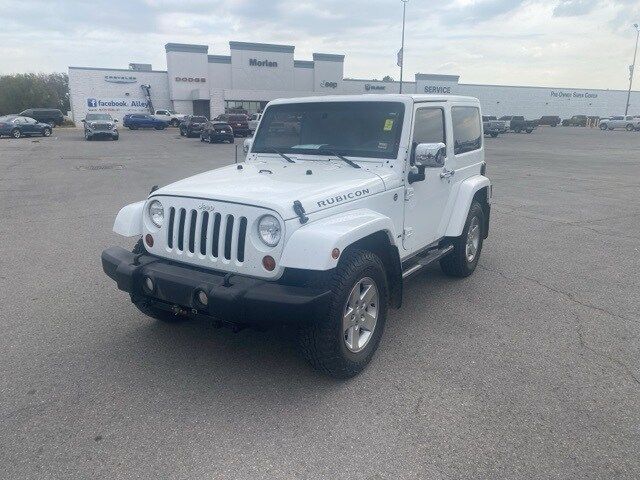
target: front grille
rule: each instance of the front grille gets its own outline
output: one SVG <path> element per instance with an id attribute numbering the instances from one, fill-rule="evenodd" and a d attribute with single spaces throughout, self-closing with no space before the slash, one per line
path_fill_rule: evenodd
<path id="1" fill-rule="evenodd" d="M 193 209 L 170 207 L 169 213 L 166 243 L 169 249 L 181 252 L 197 253 L 203 256 L 209 256 L 216 259 L 223 258 L 230 261 L 244 262 L 247 227 L 247 218 L 243 216 L 236 216 L 226 213 L 203 211 Z"/>
<path id="2" fill-rule="evenodd" d="M 93 126 L 93 130 L 96 131 L 107 131 L 111 130 L 111 127 L 107 124 L 96 124 Z"/>

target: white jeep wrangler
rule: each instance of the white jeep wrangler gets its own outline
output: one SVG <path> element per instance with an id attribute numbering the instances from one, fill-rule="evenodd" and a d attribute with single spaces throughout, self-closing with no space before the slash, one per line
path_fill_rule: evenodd
<path id="1" fill-rule="evenodd" d="M 267 106 L 244 163 L 234 164 L 188 178 L 151 192 L 146 200 L 125 206 L 115 219 L 114 232 L 126 236 L 142 236 L 132 252 L 115 246 L 102 253 L 103 269 L 144 313 L 159 320 L 170 321 L 198 317 L 235 326 L 262 326 L 275 322 L 286 322 L 299 327 L 302 350 L 313 366 L 331 375 L 344 378 L 357 374 L 368 364 L 380 342 L 389 307 L 400 308 L 404 280 L 425 266 L 438 261 L 444 273 L 462 278 L 471 274 L 476 267 L 489 226 L 491 185 L 486 177 L 480 104 L 474 97 L 415 95 L 318 96 L 273 101 Z"/>

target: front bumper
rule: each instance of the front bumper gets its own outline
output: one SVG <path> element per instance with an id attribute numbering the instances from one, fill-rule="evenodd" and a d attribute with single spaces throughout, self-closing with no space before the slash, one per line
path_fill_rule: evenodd
<path id="1" fill-rule="evenodd" d="M 102 264 L 104 272 L 117 283 L 118 288 L 129 293 L 133 301 L 155 302 L 159 308 L 208 317 L 237 324 L 264 325 L 279 323 L 302 322 L 312 318 L 326 305 L 331 290 L 315 287 L 305 287 L 281 284 L 234 274 L 229 274 L 196 268 L 162 259 L 148 254 L 137 255 L 119 247 L 110 247 L 102 252 Z M 197 299 L 199 291 L 204 291 L 208 298 L 208 305 L 202 305 Z M 151 292 L 144 285 L 147 278 L 151 279 L 154 286 Z"/>
<path id="2" fill-rule="evenodd" d="M 118 131 L 114 129 L 115 130 L 95 130 L 87 129 L 87 132 L 90 136 L 95 137 L 114 137 L 118 136 Z"/>
<path id="3" fill-rule="evenodd" d="M 235 138 L 232 132 L 210 132 L 204 131 L 201 135 L 205 138 L 211 141 L 229 141 L 234 142 Z"/>

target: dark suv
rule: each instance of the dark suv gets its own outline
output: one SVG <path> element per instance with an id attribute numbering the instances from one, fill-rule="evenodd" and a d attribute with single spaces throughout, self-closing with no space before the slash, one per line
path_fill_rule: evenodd
<path id="1" fill-rule="evenodd" d="M 215 118 L 214 120 L 228 123 L 232 128 L 235 135 L 245 137 L 251 134 L 249 127 L 247 115 L 241 114 L 222 114 Z"/>
<path id="2" fill-rule="evenodd" d="M 57 126 L 63 125 L 64 117 L 60 109 L 38 108 L 31 108 L 23 111 L 18 114 L 18 115 L 32 118 L 38 121 L 38 122 L 47 123 L 52 126 L 59 125 Z"/>
<path id="3" fill-rule="evenodd" d="M 180 123 L 179 127 L 180 131 L 180 135 L 185 136 L 189 138 L 195 136 L 200 136 L 203 128 L 204 124 L 208 121 L 206 117 L 202 116 L 191 116 L 186 119 Z"/>
<path id="4" fill-rule="evenodd" d="M 563 120 L 562 122 L 562 126 L 568 126 L 585 127 L 587 123 L 587 116 L 585 115 L 575 115 L 568 119 Z"/>
<path id="5" fill-rule="evenodd" d="M 560 124 L 561 124 L 561 120 L 559 116 L 542 116 L 538 122 L 538 125 L 545 125 L 553 127 L 555 127 Z"/>

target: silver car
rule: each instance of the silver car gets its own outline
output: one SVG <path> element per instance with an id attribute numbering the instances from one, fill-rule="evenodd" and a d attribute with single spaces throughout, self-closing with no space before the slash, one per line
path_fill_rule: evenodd
<path id="1" fill-rule="evenodd" d="M 119 140 L 119 134 L 116 126 L 117 120 L 112 118 L 111 115 L 104 113 L 88 113 L 83 121 L 84 125 L 84 135 L 86 140 L 90 141 L 96 138 L 110 138 L 113 140 Z"/>
<path id="2" fill-rule="evenodd" d="M 599 123 L 599 128 L 602 130 L 613 130 L 617 128 L 624 128 L 628 131 L 640 130 L 640 118 L 635 118 L 637 117 L 626 115 L 628 116 L 614 116 L 608 119 L 602 119 Z"/>

